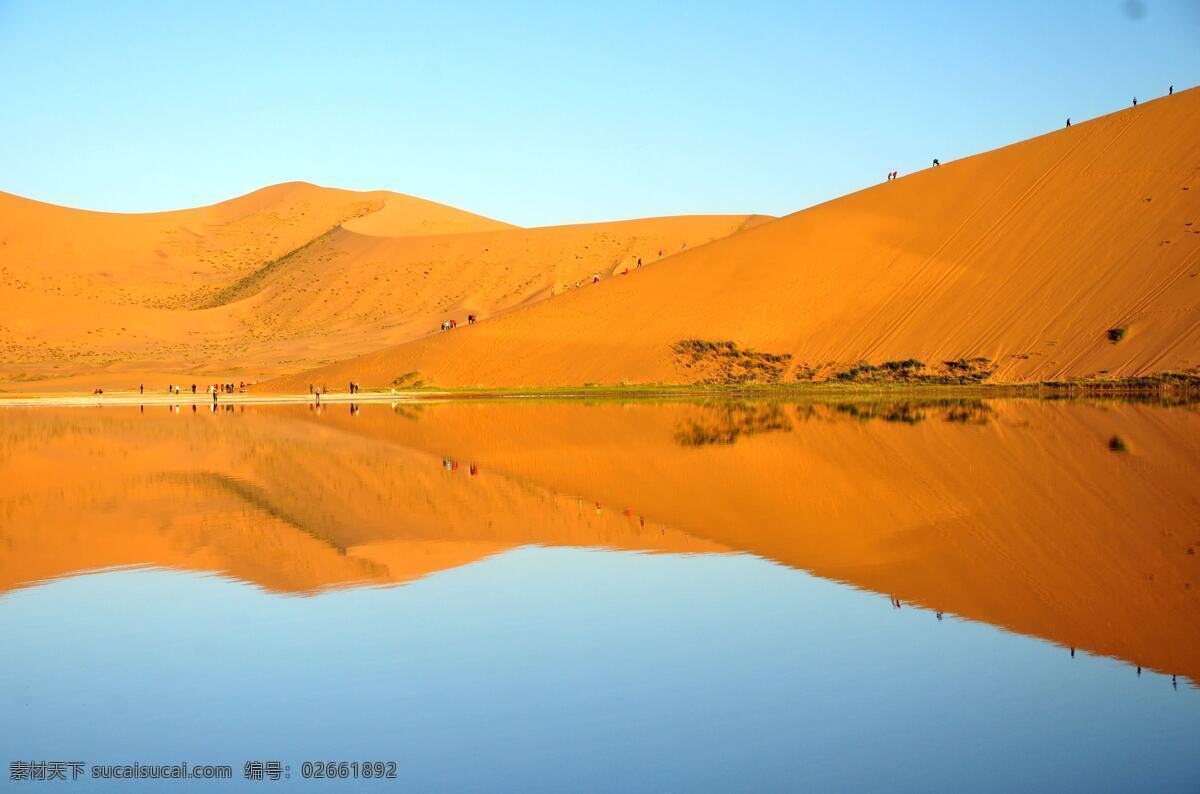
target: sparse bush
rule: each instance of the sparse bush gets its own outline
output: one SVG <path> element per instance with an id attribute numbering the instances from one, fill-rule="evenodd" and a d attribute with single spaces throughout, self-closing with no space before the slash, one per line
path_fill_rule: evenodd
<path id="1" fill-rule="evenodd" d="M 714 341 L 698 339 L 685 339 L 674 343 L 671 348 L 679 359 L 678 363 L 686 368 L 698 367 L 704 375 L 699 382 L 732 384 L 758 382 L 775 383 L 781 378 L 791 355 L 758 352 L 752 349 L 740 349 L 733 341 Z"/>
<path id="2" fill-rule="evenodd" d="M 1121 342 L 1127 334 L 1127 327 L 1115 327 L 1109 329 L 1106 333 L 1108 340 L 1114 344 Z"/>
<path id="3" fill-rule="evenodd" d="M 411 371 L 397 377 L 392 381 L 392 385 L 396 387 L 404 387 L 415 388 L 423 385 L 423 381 L 419 380 L 419 371 Z"/>

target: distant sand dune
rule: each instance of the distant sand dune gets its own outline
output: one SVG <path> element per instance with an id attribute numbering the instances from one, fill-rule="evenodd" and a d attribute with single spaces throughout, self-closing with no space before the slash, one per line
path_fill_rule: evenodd
<path id="1" fill-rule="evenodd" d="M 535 302 L 599 271 L 605 273 L 677 251 L 685 240 L 697 245 L 737 231 L 753 219 L 748 216 L 672 218 L 526 230 L 439 204 L 387 191 L 357 192 L 287 182 L 209 207 L 149 214 L 100 213 L 59 207 L 0 193 L 0 389 L 31 391 L 131 388 L 142 382 L 158 390 L 173 382 L 258 379 L 295 371 L 428 335 L 446 318 L 465 323 L 468 311 L 485 318 Z"/>
<path id="2" fill-rule="evenodd" d="M 1022 381 L 1081 376 L 1126 376 L 1200 366 L 1200 90 L 1193 89 L 997 150 L 909 175 L 687 251 L 656 267 L 567 294 L 477 325 L 360 357 L 267 385 L 285 391 L 314 380 L 386 385 L 398 374 L 418 370 L 427 382 L 445 386 L 505 386 L 635 382 L 689 382 L 704 376 L 672 355 L 671 344 L 684 339 L 726 340 L 765 352 L 790 355 L 785 381 L 804 368 L 914 358 L 930 364 L 967 357 L 989 358 L 996 379 Z M 1110 341 L 1109 330 L 1125 329 L 1119 342 Z"/>

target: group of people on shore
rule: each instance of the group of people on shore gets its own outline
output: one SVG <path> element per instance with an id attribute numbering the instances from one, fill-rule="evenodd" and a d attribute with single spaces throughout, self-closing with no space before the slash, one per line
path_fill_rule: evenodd
<path id="1" fill-rule="evenodd" d="M 219 393 L 231 394 L 240 393 L 245 393 L 248 385 L 243 381 L 236 384 L 232 382 L 222 383 L 215 383 L 207 385 L 206 392 L 215 395 Z M 173 395 L 180 395 L 185 387 L 179 384 L 169 384 L 166 389 L 167 393 Z M 195 382 L 190 385 L 190 391 L 193 395 L 198 393 L 198 387 Z M 139 394 L 144 394 L 145 384 L 139 384 L 138 390 Z M 99 389 L 96 393 L 100 393 Z"/>

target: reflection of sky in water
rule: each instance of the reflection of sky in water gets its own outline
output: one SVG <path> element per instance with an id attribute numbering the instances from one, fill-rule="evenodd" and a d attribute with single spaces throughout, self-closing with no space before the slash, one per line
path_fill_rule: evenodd
<path id="1" fill-rule="evenodd" d="M 295 787 L 301 759 L 396 759 L 402 789 L 621 790 L 929 790 L 1193 790 L 1200 782 L 1200 693 L 1186 683 L 1099 658 L 982 625 L 934 615 L 745 555 L 679 556 L 526 548 L 397 588 L 338 591 L 314 597 L 281 597 L 226 579 L 168 572 L 122 571 L 75 578 L 6 594 L 0 601 L 5 656 L 0 664 L 0 742 L 4 759 L 159 760 L 233 764 L 237 779 L 247 759 L 279 759 L 291 763 Z M 122 789 L 216 790 L 222 785 L 143 782 Z M 321 781 L 311 790 L 386 790 L 388 784 Z"/>

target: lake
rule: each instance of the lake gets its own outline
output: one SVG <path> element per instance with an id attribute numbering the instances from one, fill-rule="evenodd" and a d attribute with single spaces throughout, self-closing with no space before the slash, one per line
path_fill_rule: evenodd
<path id="1" fill-rule="evenodd" d="M 22 408 L 0 410 L 0 749 L 7 783 L 48 763 L 79 762 L 77 786 L 119 790 L 692 791 L 1197 791 L 1200 778 L 1200 409 L 1184 403 L 895 398 L 834 401 L 583 402 L 509 399 L 349 404 Z M 230 766 L 231 780 L 101 780 L 92 772 L 132 763 Z"/>

